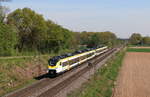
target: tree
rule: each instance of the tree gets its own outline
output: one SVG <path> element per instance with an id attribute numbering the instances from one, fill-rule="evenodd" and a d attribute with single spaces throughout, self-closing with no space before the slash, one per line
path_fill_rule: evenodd
<path id="1" fill-rule="evenodd" d="M 131 39 L 129 39 L 131 44 L 133 45 L 137 45 L 141 44 L 142 40 L 142 36 L 138 33 L 133 33 L 130 38 Z"/>
<path id="2" fill-rule="evenodd" d="M 15 25 L 19 32 L 19 42 L 18 47 L 19 51 L 25 51 L 23 50 L 31 51 L 36 50 L 42 52 L 42 53 L 54 51 L 58 52 L 59 50 L 73 47 L 73 41 L 70 41 L 74 39 L 74 37 L 73 32 L 57 24 L 50 20 L 44 20 L 43 16 L 39 14 L 35 13 L 35 12 L 28 8 L 24 8 L 22 9 L 18 9 L 8 15 L 7 22 L 10 25 Z"/>
<path id="3" fill-rule="evenodd" d="M 7 12 L 8 14 L 9 9 L 7 7 L 3 6 L 2 7 L 0 3 L 0 22 L 4 22 L 4 21 L 6 17 Z M 5 1 L 7 0 L 3 0 Z M 1 2 L 1 1 L 0 0 L 0 2 Z"/>
<path id="4" fill-rule="evenodd" d="M 150 45 L 150 37 L 146 36 L 147 37 L 143 37 L 142 42 L 144 45 Z"/>
<path id="5" fill-rule="evenodd" d="M 99 33 L 95 33 L 91 34 L 91 35 L 90 39 L 88 43 L 88 47 L 96 47 L 100 45 L 100 40 Z"/>
<path id="6" fill-rule="evenodd" d="M 0 6 L 0 22 L 3 22 L 4 17 L 4 13 L 3 8 L 4 7 Z"/>
<path id="7" fill-rule="evenodd" d="M 101 45 L 105 45 L 112 46 L 116 44 L 117 38 L 115 34 L 111 32 L 107 31 L 108 32 L 101 32 L 99 33 L 100 43 Z"/>
<path id="8" fill-rule="evenodd" d="M 17 31 L 15 27 L 14 26 L 10 26 L 5 23 L 4 21 L 6 17 L 6 13 L 8 12 L 8 8 L 3 6 L 1 6 L 1 4 L 0 5 L 0 56 L 8 56 L 13 55 L 15 51 L 15 47 L 17 43 Z M 0 4 L 2 2 L 7 1 L 9 0 L 1 0 L 0 2 Z"/>
<path id="9" fill-rule="evenodd" d="M 45 39 L 46 35 L 47 27 L 44 19 L 42 15 L 38 14 L 30 9 L 28 8 L 24 8 L 22 9 L 18 9 L 8 15 L 8 21 L 7 21 L 9 25 L 15 25 L 19 32 L 19 42 L 18 47 L 21 52 L 23 49 L 28 50 L 37 50 L 37 49 L 39 46 L 42 40 Z"/>
<path id="10" fill-rule="evenodd" d="M 87 45 L 89 47 L 95 47 L 101 45 L 103 45 L 112 46 L 116 44 L 117 38 L 115 34 L 111 32 L 107 31 L 108 32 L 82 32 L 80 36 L 81 40 L 80 38 L 81 42 L 82 45 Z"/>
<path id="11" fill-rule="evenodd" d="M 92 44 L 91 40 L 92 41 L 91 37 L 92 38 L 91 36 L 95 33 L 93 32 L 89 32 L 83 31 L 85 32 L 81 32 L 80 37 L 81 39 L 80 40 L 82 45 L 88 45 L 86 46 L 91 47 L 92 46 L 91 42 Z"/>
<path id="12" fill-rule="evenodd" d="M 17 33 L 15 32 L 17 32 L 15 28 L 12 27 L 2 23 L 0 23 L 0 56 L 9 56 L 13 54 L 14 53 L 15 47 L 17 43 Z"/>
<path id="13" fill-rule="evenodd" d="M 79 47 L 80 47 L 81 41 L 80 33 L 81 34 L 80 32 L 71 32 L 73 33 L 71 43 L 71 48 L 76 49 Z"/>
<path id="14" fill-rule="evenodd" d="M 47 22 L 46 20 L 47 30 L 46 37 L 41 46 L 40 50 L 43 52 L 50 52 L 52 51 L 57 52 L 63 49 L 67 49 L 72 48 L 74 44 L 72 43 L 75 42 L 73 32 L 65 28 L 64 28 L 61 26 L 57 24 L 50 20 L 48 20 Z M 44 49 L 45 49 L 45 51 L 41 50 Z"/>

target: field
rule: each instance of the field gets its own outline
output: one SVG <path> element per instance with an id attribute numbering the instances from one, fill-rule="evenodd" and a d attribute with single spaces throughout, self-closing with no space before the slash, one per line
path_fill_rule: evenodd
<path id="1" fill-rule="evenodd" d="M 129 52 L 150 52 L 150 47 L 130 47 L 126 50 Z"/>
<path id="2" fill-rule="evenodd" d="M 149 62 L 150 57 L 150 53 L 140 52 L 141 53 L 137 52 L 128 52 L 125 57 L 124 62 L 123 60 L 123 65 L 121 69 L 120 74 L 118 78 L 117 84 L 114 95 L 113 97 L 150 97 L 150 60 Z"/>
<path id="3" fill-rule="evenodd" d="M 141 45 L 128 45 L 128 47 L 133 48 L 150 48 L 150 45 L 143 44 Z"/>

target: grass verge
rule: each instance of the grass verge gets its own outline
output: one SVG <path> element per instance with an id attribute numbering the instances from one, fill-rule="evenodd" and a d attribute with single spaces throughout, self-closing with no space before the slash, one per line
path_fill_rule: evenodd
<path id="1" fill-rule="evenodd" d="M 150 52 L 150 48 L 129 48 L 128 47 L 127 52 Z"/>
<path id="2" fill-rule="evenodd" d="M 149 47 L 150 45 L 128 45 L 128 47 Z"/>
<path id="3" fill-rule="evenodd" d="M 82 85 L 78 90 L 74 91 L 69 94 L 68 93 L 68 97 L 111 97 L 115 84 L 114 84 L 118 75 L 119 69 L 121 66 L 122 61 L 125 54 L 125 51 L 126 50 L 122 51 L 116 54 L 116 56 L 112 57 L 106 64 L 102 66 L 102 68 L 98 70 L 90 80 Z"/>

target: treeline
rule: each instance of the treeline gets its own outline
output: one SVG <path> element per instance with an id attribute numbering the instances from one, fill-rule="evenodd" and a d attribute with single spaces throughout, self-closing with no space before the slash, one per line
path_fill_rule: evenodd
<path id="1" fill-rule="evenodd" d="M 54 52 L 58 52 L 65 49 L 78 49 L 80 45 L 81 46 L 94 47 L 94 46 L 103 45 L 113 46 L 119 43 L 116 36 L 114 33 L 107 31 L 109 32 L 74 32 L 65 28 L 60 25 L 57 24 L 50 20 L 45 20 L 42 15 L 39 14 L 29 8 L 18 9 L 12 12 L 6 16 L 3 8 L 0 8 L 2 14 L 0 14 L 0 56 L 6 56 L 15 55 L 19 53 L 30 52 L 37 52 L 42 54 Z"/>
<path id="2" fill-rule="evenodd" d="M 137 33 L 133 33 L 130 38 L 129 40 L 131 45 L 145 45 L 150 46 L 150 37 L 148 36 L 143 37 L 141 34 Z"/>
<path id="3" fill-rule="evenodd" d="M 87 47 L 95 47 L 100 45 L 104 45 L 111 46 L 117 45 L 118 40 L 117 39 L 116 35 L 113 33 L 108 31 L 106 32 L 86 32 L 76 33 L 76 37 L 77 35 L 76 39 L 79 40 L 79 44 L 83 45 L 87 45 Z"/>

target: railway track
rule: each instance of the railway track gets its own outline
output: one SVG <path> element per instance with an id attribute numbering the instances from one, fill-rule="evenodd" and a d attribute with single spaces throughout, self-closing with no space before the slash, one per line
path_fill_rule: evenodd
<path id="1" fill-rule="evenodd" d="M 114 48 L 115 49 L 110 49 L 106 52 L 98 56 L 93 59 L 89 60 L 88 62 L 84 62 L 84 63 L 80 65 L 75 68 L 72 69 L 67 72 L 66 72 L 55 78 L 48 78 L 46 75 L 45 78 L 37 82 L 30 86 L 27 86 L 27 87 L 16 91 L 4 96 L 5 97 L 53 97 L 59 92 L 65 88 L 67 86 L 72 83 L 77 79 L 83 75 L 83 74 L 87 72 L 91 69 L 93 68 L 99 63 L 118 49 Z"/>

